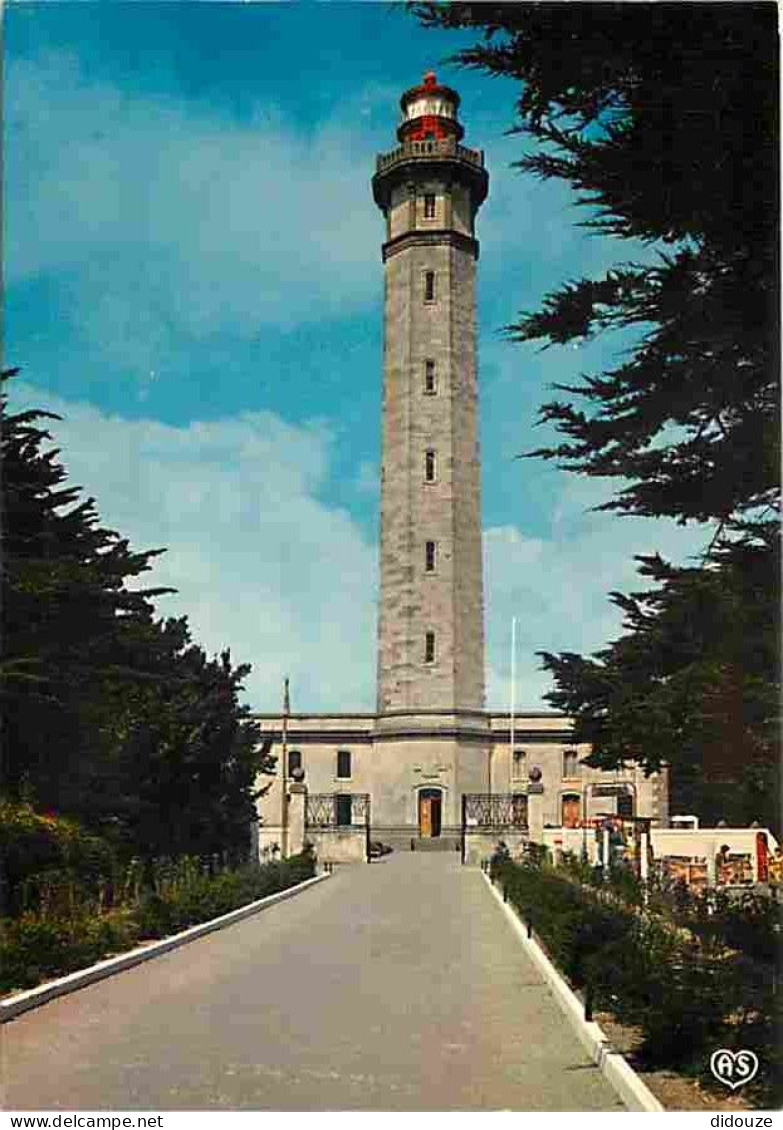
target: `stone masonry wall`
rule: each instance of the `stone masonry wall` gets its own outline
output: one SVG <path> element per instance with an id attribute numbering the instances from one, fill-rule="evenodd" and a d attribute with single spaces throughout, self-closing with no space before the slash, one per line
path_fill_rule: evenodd
<path id="1" fill-rule="evenodd" d="M 378 671 L 378 711 L 427 708 L 482 709 L 484 701 L 484 662 L 479 453 L 477 439 L 475 296 L 475 263 L 473 246 L 455 246 L 442 226 L 452 215 L 452 196 L 460 186 L 434 185 L 431 172 L 413 196 L 405 185 L 392 203 L 391 235 L 431 230 L 433 239 L 395 249 L 386 262 L 381 529 L 381 576 Z M 437 188 L 435 221 L 426 225 L 419 206 L 420 193 Z M 435 451 L 436 481 L 425 481 L 426 450 Z M 435 571 L 425 571 L 425 542 L 436 542 Z M 425 634 L 435 632 L 435 662 L 425 663 Z M 425 389 L 426 361 L 434 362 L 436 387 L 433 395 Z M 426 272 L 435 272 L 435 299 L 425 301 Z M 460 210 L 464 218 L 465 200 L 460 198 Z"/>

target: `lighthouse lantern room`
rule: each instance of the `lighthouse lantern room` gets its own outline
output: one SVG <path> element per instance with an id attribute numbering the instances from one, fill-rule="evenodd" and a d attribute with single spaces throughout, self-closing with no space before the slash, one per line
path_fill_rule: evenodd
<path id="1" fill-rule="evenodd" d="M 431 71 L 424 75 L 422 85 L 411 88 L 402 95 L 401 104 L 403 119 L 397 133 L 400 141 L 440 140 L 452 136 L 458 141 L 462 138 L 464 130 L 457 120 L 457 115 L 460 99 L 456 91 L 438 83 L 435 73 Z"/>

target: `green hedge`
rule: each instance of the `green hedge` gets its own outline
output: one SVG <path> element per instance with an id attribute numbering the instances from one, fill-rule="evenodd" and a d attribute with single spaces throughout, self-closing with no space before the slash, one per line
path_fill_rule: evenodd
<path id="1" fill-rule="evenodd" d="M 711 1052 L 720 1047 L 756 1049 L 762 1066 L 760 1084 L 766 1095 L 779 1095 L 780 1055 L 775 1037 L 775 979 L 772 967 L 766 969 L 727 948 L 721 931 L 696 935 L 655 915 L 623 903 L 611 889 L 607 895 L 578 882 L 574 876 L 536 861 L 518 865 L 502 855 L 492 860 L 491 874 L 524 919 L 530 922 L 554 961 L 576 989 L 591 991 L 595 1006 L 614 1015 L 618 1021 L 636 1026 L 642 1035 L 639 1059 L 647 1067 L 668 1067 L 687 1074 L 704 1074 Z"/>
<path id="2" fill-rule="evenodd" d="M 32 988 L 39 983 L 90 965 L 106 956 L 132 948 L 140 939 L 140 928 L 129 909 L 98 916 L 80 914 L 71 918 L 41 916 L 28 913 L 18 918 L 0 921 L 0 991 Z"/>
<path id="3" fill-rule="evenodd" d="M 75 903 L 72 913 L 65 913 L 58 907 L 55 913 L 24 913 L 19 917 L 0 920 L 0 991 L 33 987 L 40 982 L 85 967 L 106 956 L 132 948 L 139 940 L 159 938 L 215 917 L 312 877 L 316 869 L 313 853 L 306 852 L 285 861 L 249 867 L 212 876 L 203 873 L 197 860 L 180 860 L 153 866 L 153 888 L 143 892 L 135 905 L 100 913 L 90 913 L 83 904 Z"/>

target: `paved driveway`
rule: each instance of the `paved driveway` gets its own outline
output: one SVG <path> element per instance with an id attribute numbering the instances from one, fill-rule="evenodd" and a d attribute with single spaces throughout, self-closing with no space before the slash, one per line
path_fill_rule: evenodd
<path id="1" fill-rule="evenodd" d="M 477 871 L 462 868 L 451 854 L 394 854 L 369 866 L 346 868 L 321 884 L 256 916 L 108 980 L 52 1002 L 5 1025 L 0 1032 L 0 1060 L 6 1109 L 180 1110 L 184 1109 L 333 1110 L 617 1110 L 622 1105 L 581 1047 Z"/>

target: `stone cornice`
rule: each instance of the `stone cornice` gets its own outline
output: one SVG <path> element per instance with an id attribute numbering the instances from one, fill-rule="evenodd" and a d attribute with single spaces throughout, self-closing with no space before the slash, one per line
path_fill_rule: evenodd
<path id="1" fill-rule="evenodd" d="M 452 716 L 440 726 L 434 718 L 431 723 L 425 721 L 415 722 L 401 718 L 393 721 L 387 719 L 382 727 L 362 726 L 339 728 L 319 727 L 312 717 L 300 728 L 292 717 L 288 720 L 288 744 L 325 743 L 336 746 L 343 744 L 378 745 L 399 740 L 455 740 L 492 745 L 504 744 L 510 741 L 510 731 L 498 729 L 491 730 L 485 726 L 471 725 L 469 721 L 462 722 Z M 559 744 L 574 744 L 573 732 L 564 729 L 540 730 L 517 728 L 515 732 L 515 743 L 530 745 Z M 263 719 L 274 722 L 274 726 L 263 730 L 263 736 L 277 742 L 283 738 L 280 715 Z"/>
<path id="2" fill-rule="evenodd" d="M 479 255 L 479 244 L 476 239 L 451 229 L 409 230 L 382 244 L 382 255 L 384 263 L 393 256 L 413 246 L 433 246 L 446 244 L 472 253 L 476 260 Z"/>

